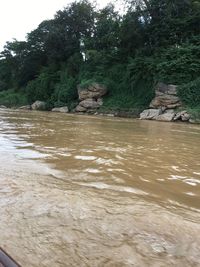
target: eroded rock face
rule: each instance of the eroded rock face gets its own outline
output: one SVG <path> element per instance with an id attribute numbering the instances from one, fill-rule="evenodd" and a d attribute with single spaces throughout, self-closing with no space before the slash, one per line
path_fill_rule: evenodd
<path id="1" fill-rule="evenodd" d="M 42 101 L 37 100 L 37 101 L 34 102 L 31 106 L 32 109 L 35 110 L 42 110 L 40 111 L 45 110 L 46 110 L 46 103 Z"/>
<path id="2" fill-rule="evenodd" d="M 80 88 L 82 87 L 78 86 L 78 93 L 80 102 L 78 106 L 75 109 L 76 112 L 92 112 L 96 110 L 101 106 L 103 105 L 103 98 L 102 98 L 107 92 L 107 88 L 103 85 L 96 83 L 92 83 L 92 84 L 86 87 L 87 88 Z"/>
<path id="3" fill-rule="evenodd" d="M 150 108 L 159 108 L 164 107 L 167 109 L 171 109 L 176 108 L 181 106 L 181 102 L 178 96 L 177 95 L 177 86 L 173 85 L 167 85 L 163 83 L 158 83 L 155 93 L 156 95 L 155 97 L 150 104 Z"/>
<path id="4" fill-rule="evenodd" d="M 57 112 L 64 113 L 68 113 L 69 111 L 68 107 L 66 106 L 62 107 L 57 107 L 52 109 L 52 112 Z"/>
<path id="5" fill-rule="evenodd" d="M 172 121 L 176 121 L 178 120 L 186 122 L 187 121 L 191 121 L 191 117 L 189 113 L 186 111 L 178 111 L 177 108 L 181 106 L 181 102 L 177 94 L 177 86 L 175 85 L 169 85 L 162 83 L 158 83 L 157 87 L 156 85 L 155 97 L 151 102 L 149 106 L 151 108 L 144 111 L 140 114 L 140 119 L 154 120 L 171 122 Z"/>
<path id="6" fill-rule="evenodd" d="M 162 94 L 164 95 L 158 96 L 156 96 L 152 101 L 150 104 L 151 109 L 152 108 L 156 108 L 165 107 L 170 109 L 173 108 L 180 107 L 181 105 L 179 98 L 177 96 Z"/>
<path id="7" fill-rule="evenodd" d="M 103 96 L 107 93 L 107 88 L 103 85 L 96 83 L 94 83 L 85 88 L 80 88 L 82 87 L 78 86 L 78 90 L 79 100 L 82 100 L 80 101 L 91 98 L 93 99 L 96 99 L 97 101 L 97 99 L 102 97 Z"/>

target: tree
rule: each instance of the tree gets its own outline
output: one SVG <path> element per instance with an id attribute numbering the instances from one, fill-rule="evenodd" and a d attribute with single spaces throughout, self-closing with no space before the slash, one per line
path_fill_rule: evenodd
<path id="1" fill-rule="evenodd" d="M 146 34 L 148 38 L 148 45 L 152 48 L 163 46 L 166 47 L 169 45 L 179 45 L 188 39 L 192 35 L 200 35 L 200 8 L 199 1 L 191 0 L 129 0 L 129 8 L 134 14 L 137 13 L 137 15 L 143 23 L 145 28 Z"/>

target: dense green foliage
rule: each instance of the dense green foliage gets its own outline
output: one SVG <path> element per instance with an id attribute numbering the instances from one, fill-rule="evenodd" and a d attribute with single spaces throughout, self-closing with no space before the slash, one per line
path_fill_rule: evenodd
<path id="1" fill-rule="evenodd" d="M 179 87 L 179 94 L 185 104 L 192 108 L 200 107 L 200 78 L 196 79 L 191 82 L 184 84 L 183 85 Z"/>
<path id="2" fill-rule="evenodd" d="M 200 0 L 128 0 L 123 2 L 127 10 L 123 15 L 116 11 L 115 7 L 111 4 L 100 10 L 86 0 L 82 0 L 73 3 L 62 10 L 57 12 L 54 19 L 44 21 L 34 30 L 28 34 L 25 42 L 14 40 L 6 44 L 0 55 L 0 103 L 10 106 L 31 103 L 36 100 L 43 100 L 47 102 L 49 107 L 68 105 L 72 110 L 78 101 L 77 90 L 78 83 L 84 85 L 93 81 L 100 82 L 107 85 L 109 92 L 105 99 L 103 109 L 122 110 L 141 109 L 147 106 L 153 97 L 154 93 L 153 89 L 156 82 L 159 81 L 178 84 L 180 97 L 186 106 L 200 108 Z"/>
<path id="3" fill-rule="evenodd" d="M 17 92 L 11 89 L 9 90 L 8 90 L 0 92 L 0 105 L 5 105 L 7 107 L 14 107 L 26 105 L 28 100 L 27 99 L 26 95 L 23 91 Z"/>

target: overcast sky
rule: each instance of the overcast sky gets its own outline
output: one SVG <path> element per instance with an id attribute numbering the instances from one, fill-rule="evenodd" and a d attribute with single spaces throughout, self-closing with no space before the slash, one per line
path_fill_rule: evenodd
<path id="1" fill-rule="evenodd" d="M 13 38 L 16 38 L 18 40 L 24 40 L 27 33 L 36 28 L 40 22 L 46 19 L 51 19 L 57 11 L 65 7 L 69 3 L 73 1 L 69 0 L 0 0 L 0 50 L 2 50 L 4 45 L 7 41 L 12 41 Z M 112 0 L 97 0 L 98 4 L 102 7 L 108 3 Z"/>

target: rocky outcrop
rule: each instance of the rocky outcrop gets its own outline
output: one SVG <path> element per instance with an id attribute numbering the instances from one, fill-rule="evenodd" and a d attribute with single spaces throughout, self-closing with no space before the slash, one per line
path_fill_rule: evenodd
<path id="1" fill-rule="evenodd" d="M 181 108 L 181 102 L 177 94 L 177 86 L 175 85 L 167 85 L 163 83 L 159 83 L 156 87 L 155 93 L 155 97 L 151 102 L 149 106 L 151 108 L 144 111 L 140 114 L 140 119 L 147 120 L 167 121 L 168 122 L 180 120 L 185 122 L 191 120 L 191 117 L 186 110 L 182 111 L 176 110 Z"/>
<path id="2" fill-rule="evenodd" d="M 92 83 L 92 84 L 86 87 L 87 88 L 82 88 L 79 84 L 78 89 L 79 100 L 81 101 L 87 99 L 96 99 L 96 100 L 100 98 L 106 94 L 107 92 L 107 88 L 105 86 L 98 83 Z"/>
<path id="3" fill-rule="evenodd" d="M 155 91 L 155 97 L 150 104 L 150 108 L 160 108 L 171 109 L 176 108 L 181 106 L 181 102 L 178 96 L 177 95 L 177 86 L 175 85 L 167 85 L 163 83 L 158 83 L 158 84 Z"/>
<path id="4" fill-rule="evenodd" d="M 140 114 L 140 119 L 147 120 L 153 120 L 170 122 L 173 121 L 178 121 L 178 120 L 186 122 L 189 121 L 191 122 L 191 118 L 190 114 L 186 111 L 183 111 L 179 112 L 172 109 L 173 110 L 165 110 L 163 113 L 162 109 L 148 109 L 144 111 Z"/>
<path id="5" fill-rule="evenodd" d="M 46 103 L 42 101 L 37 100 L 37 101 L 34 102 L 31 106 L 32 110 L 42 110 L 40 111 L 45 110 L 46 110 Z"/>
<path id="6" fill-rule="evenodd" d="M 140 119 L 147 120 L 152 120 L 158 118 L 159 115 L 163 113 L 162 112 L 160 109 L 146 109 L 148 110 L 144 110 L 140 115 Z"/>
<path id="7" fill-rule="evenodd" d="M 69 111 L 68 107 L 66 106 L 62 106 L 64 107 L 57 107 L 52 109 L 52 112 L 57 112 L 64 113 L 68 113 Z"/>
<path id="8" fill-rule="evenodd" d="M 107 89 L 105 86 L 98 83 L 93 83 L 84 88 L 78 86 L 78 91 L 79 99 L 80 101 L 78 105 L 75 109 L 76 112 L 95 112 L 99 107 L 103 105 L 103 99 L 102 97 L 107 93 Z"/>

